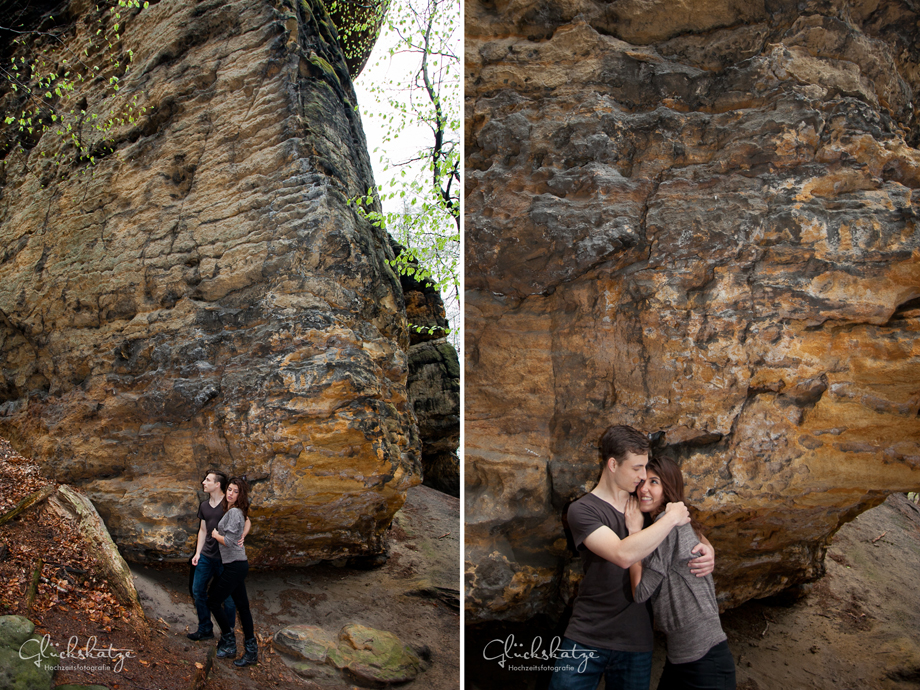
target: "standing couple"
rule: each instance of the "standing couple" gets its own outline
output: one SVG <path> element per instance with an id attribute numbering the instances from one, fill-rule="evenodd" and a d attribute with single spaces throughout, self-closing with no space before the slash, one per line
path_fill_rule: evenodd
<path id="1" fill-rule="evenodd" d="M 238 610 L 244 633 L 244 655 L 233 663 L 240 668 L 257 662 L 258 648 L 245 585 L 245 578 L 248 572 L 248 562 L 243 543 L 252 526 L 248 517 L 249 503 L 249 488 L 245 479 L 237 477 L 229 478 L 224 472 L 211 470 L 200 483 L 208 498 L 200 504 L 197 516 L 200 520 L 196 550 L 191 562 L 195 568 L 192 590 L 198 618 L 198 629 L 186 637 L 196 641 L 214 638 L 211 614 L 216 620 L 222 633 L 218 643 L 217 654 L 218 658 L 234 658 L 237 652 L 234 628 Z"/>
<path id="2" fill-rule="evenodd" d="M 650 446 L 647 436 L 628 426 L 612 426 L 603 435 L 600 444 L 604 466 L 596 488 L 569 506 L 568 521 L 577 549 L 583 556 L 585 573 L 573 605 L 573 612 L 557 657 L 549 690 L 594 690 L 603 676 L 609 690 L 648 690 L 651 678 L 653 638 L 652 624 L 646 602 L 651 599 L 656 623 L 667 636 L 667 659 L 658 690 L 735 690 L 735 665 L 720 624 L 713 580 L 714 550 L 691 519 L 684 500 L 681 470 L 667 458 L 648 458 Z M 646 514 L 655 520 L 644 528 Z"/>

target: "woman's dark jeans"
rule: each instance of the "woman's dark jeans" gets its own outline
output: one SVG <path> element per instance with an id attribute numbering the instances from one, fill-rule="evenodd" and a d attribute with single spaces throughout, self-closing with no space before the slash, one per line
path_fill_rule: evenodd
<path id="1" fill-rule="evenodd" d="M 735 664 L 727 643 L 724 641 L 712 647 L 701 659 L 692 662 L 676 665 L 667 660 L 658 686 L 658 690 L 736 690 L 736 677 Z"/>
<path id="2" fill-rule="evenodd" d="M 254 637 L 254 627 L 245 586 L 245 578 L 249 569 L 248 560 L 224 563 L 221 575 L 214 580 L 208 592 L 207 605 L 218 624 L 223 635 L 232 632 L 234 621 L 229 620 L 222 609 L 221 604 L 229 595 L 235 605 L 242 624 L 245 639 L 250 639 Z"/>

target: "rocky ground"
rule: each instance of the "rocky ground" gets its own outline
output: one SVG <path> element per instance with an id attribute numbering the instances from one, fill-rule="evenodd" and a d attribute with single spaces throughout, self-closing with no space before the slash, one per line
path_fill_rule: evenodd
<path id="1" fill-rule="evenodd" d="M 917 574 L 920 570 L 920 507 L 897 493 L 880 506 L 859 516 L 836 533 L 826 560 L 826 575 L 808 588 L 800 599 L 774 598 L 749 602 L 721 616 L 737 664 L 738 690 L 903 690 L 920 687 L 920 640 L 917 636 L 917 622 L 920 618 L 920 590 L 917 586 Z M 529 649 L 536 634 L 541 636 L 543 650 L 558 631 L 550 622 L 532 622 L 522 626 L 497 626 L 469 630 L 466 645 L 468 687 L 477 689 L 546 688 L 549 673 L 511 671 L 483 658 L 483 651 L 489 642 L 512 634 Z M 659 638 L 651 688 L 655 688 L 664 660 L 663 639 Z"/>
<path id="2" fill-rule="evenodd" d="M 446 690 L 459 686 L 459 500 L 423 486 L 413 488 L 390 529 L 390 556 L 386 564 L 373 570 L 358 570 L 326 564 L 310 568 L 251 572 L 246 582 L 262 652 L 259 665 L 240 670 L 222 660 L 209 667 L 210 642 L 192 643 L 184 635 L 196 622 L 185 568 L 165 565 L 158 568 L 131 566 L 148 624 L 136 626 L 95 573 L 93 555 L 80 548 L 80 537 L 50 511 L 38 505 L 0 528 L 0 614 L 21 614 L 36 622 L 38 635 L 46 635 L 63 650 L 71 638 L 78 639 L 77 652 L 91 644 L 94 670 L 74 670 L 91 665 L 86 660 L 68 659 L 55 677 L 55 683 L 98 683 L 113 689 L 186 690 L 209 670 L 206 683 L 197 685 L 212 690 L 260 690 L 264 688 L 309 688 L 309 684 L 293 673 L 272 646 L 272 635 L 285 626 L 300 623 L 321 626 L 334 636 L 345 624 L 356 623 L 393 633 L 430 660 L 430 666 L 417 679 L 401 687 Z M 0 441 L 0 513 L 44 482 L 35 467 Z M 27 611 L 23 598 L 37 557 L 43 556 L 42 578 L 34 604 Z M 130 651 L 118 672 L 102 651 L 111 648 Z"/>

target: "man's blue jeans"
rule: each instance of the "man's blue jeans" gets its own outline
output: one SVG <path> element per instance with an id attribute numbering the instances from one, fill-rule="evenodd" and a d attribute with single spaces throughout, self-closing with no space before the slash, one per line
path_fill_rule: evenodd
<path id="1" fill-rule="evenodd" d="M 651 678 L 652 652 L 628 652 L 595 648 L 574 641 L 564 637 L 557 653 L 553 675 L 548 690 L 596 690 L 601 678 L 604 676 L 608 690 L 648 690 Z"/>
<path id="2" fill-rule="evenodd" d="M 198 632 L 208 633 L 214 631 L 210 612 L 207 605 L 208 591 L 208 585 L 212 578 L 219 577 L 224 569 L 221 561 L 217 559 L 210 559 L 202 554 L 196 566 L 192 589 L 198 620 Z M 229 596 L 223 603 L 223 608 L 228 621 L 234 626 L 236 617 L 236 609 L 232 600 Z"/>

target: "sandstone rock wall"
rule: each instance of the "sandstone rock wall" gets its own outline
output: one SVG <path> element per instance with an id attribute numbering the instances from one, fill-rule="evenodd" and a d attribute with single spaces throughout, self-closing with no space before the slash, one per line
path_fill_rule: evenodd
<path id="1" fill-rule="evenodd" d="M 594 486 L 599 470 L 597 439 L 609 424 L 626 423 L 656 434 L 656 450 L 680 461 L 695 505 L 717 551 L 716 583 L 723 606 L 776 592 L 820 574 L 828 539 L 842 523 L 883 500 L 887 493 L 920 488 L 920 150 L 920 15 L 914 3 L 895 0 L 767 2 L 487 2 L 472 0 L 466 6 L 466 523 L 467 620 L 525 619 L 539 612 L 558 612 L 579 577 L 559 519 L 564 506 Z"/>
<path id="2" fill-rule="evenodd" d="M 409 363 L 410 373 L 408 382 L 409 396 L 419 424 L 419 435 L 422 445 L 423 484 L 459 498 L 461 476 L 458 452 L 460 432 L 460 369 L 458 355 L 452 344 L 445 338 L 411 345 L 409 352 Z"/>
<path id="3" fill-rule="evenodd" d="M 404 292 L 410 333 L 408 391 L 418 423 L 422 457 L 423 484 L 459 498 L 461 476 L 458 450 L 460 439 L 460 369 L 458 353 L 445 334 L 448 324 L 442 299 L 432 283 L 426 280 L 420 281 L 412 276 L 400 275 L 400 281 Z"/>
<path id="4" fill-rule="evenodd" d="M 68 153 L 68 138 L 50 133 L 25 139 L 26 149 L 13 146 L 20 136 L 11 126 L 0 132 L 4 155 L 0 186 L 0 433 L 49 469 L 56 480 L 77 485 L 93 500 L 125 555 L 136 560 L 186 557 L 195 542 L 198 482 L 211 466 L 251 478 L 255 507 L 251 557 L 263 563 L 293 563 L 381 551 L 385 529 L 419 475 L 418 433 L 406 392 L 408 335 L 400 281 L 385 262 L 392 254 L 387 236 L 356 216 L 346 200 L 367 190 L 373 180 L 354 92 L 331 22 L 319 0 L 196 3 L 162 0 L 142 10 L 125 11 L 116 52 L 124 58 L 133 50 L 130 72 L 120 66 L 118 93 L 105 85 L 110 73 L 78 87 L 86 115 L 78 130 L 95 155 L 94 165 L 55 165 L 54 153 Z M 95 27 L 117 21 L 92 5 L 75 0 L 41 28 L 61 34 L 62 43 L 40 35 L 26 48 L 6 44 L 5 50 L 58 62 L 74 54 L 99 63 Z M 126 109 L 136 96 L 137 109 L 149 107 L 136 121 L 118 124 L 108 133 L 114 152 L 90 126 L 91 115 Z M 20 108 L 21 93 L 3 89 L 4 112 Z"/>

